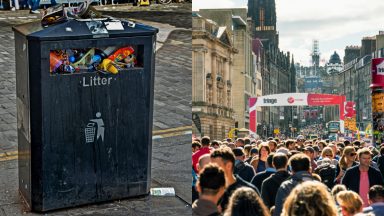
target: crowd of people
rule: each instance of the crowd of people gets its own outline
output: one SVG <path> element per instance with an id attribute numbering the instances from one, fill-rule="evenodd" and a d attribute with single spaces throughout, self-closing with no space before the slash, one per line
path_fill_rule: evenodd
<path id="1" fill-rule="evenodd" d="M 282 140 L 270 137 L 266 140 L 256 140 L 248 138 L 240 138 L 235 140 L 227 139 L 223 141 L 213 140 L 206 136 L 201 138 L 194 138 L 192 142 L 192 183 L 193 215 L 206 216 L 222 215 L 227 216 L 244 216 L 248 215 L 261 216 L 273 215 L 322 216 L 384 215 L 384 145 L 375 147 L 366 144 L 358 140 L 353 142 L 346 140 L 342 142 L 334 142 L 318 139 L 306 140 L 302 134 L 295 139 Z"/>

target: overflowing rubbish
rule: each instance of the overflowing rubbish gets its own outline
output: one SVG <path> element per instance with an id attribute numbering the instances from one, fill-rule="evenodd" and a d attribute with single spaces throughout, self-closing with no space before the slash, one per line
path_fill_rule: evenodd
<path id="1" fill-rule="evenodd" d="M 105 73 L 117 74 L 120 71 L 128 68 L 141 67 L 143 65 L 138 63 L 135 53 L 135 49 L 134 46 L 126 46 L 121 48 L 115 47 L 96 48 L 82 49 L 72 49 L 54 50 L 50 51 L 50 73 L 55 74 L 68 74 L 84 72 L 97 72 L 97 71 Z"/>
<path id="2" fill-rule="evenodd" d="M 64 7 L 64 5 L 58 5 L 47 8 L 44 12 L 43 15 L 41 22 L 43 26 L 47 26 L 50 25 L 65 22 L 69 20 L 67 19 L 95 19 L 106 18 L 92 6 L 91 5 L 91 1 L 88 0 L 83 2 L 77 7 Z"/>

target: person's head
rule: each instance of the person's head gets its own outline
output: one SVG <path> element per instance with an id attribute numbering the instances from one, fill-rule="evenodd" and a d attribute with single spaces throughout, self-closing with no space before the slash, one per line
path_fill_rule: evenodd
<path id="1" fill-rule="evenodd" d="M 201 148 L 201 144 L 199 142 L 195 141 L 193 141 L 192 144 L 192 153 L 194 153 L 200 149 Z"/>
<path id="2" fill-rule="evenodd" d="M 229 143 L 228 146 L 231 150 L 232 149 L 236 148 L 236 145 L 233 143 Z"/>
<path id="3" fill-rule="evenodd" d="M 336 201 L 337 194 L 342 191 L 347 191 L 347 189 L 345 185 L 341 184 L 337 184 L 332 188 L 331 193 L 331 194 L 335 201 Z"/>
<path id="4" fill-rule="evenodd" d="M 346 146 L 352 145 L 350 144 L 352 143 L 348 140 L 344 140 L 343 142 L 345 147 Z"/>
<path id="5" fill-rule="evenodd" d="M 233 154 L 234 153 L 236 160 L 244 161 L 245 159 L 245 155 L 243 149 L 244 148 L 238 147 L 233 149 L 232 150 Z"/>
<path id="6" fill-rule="evenodd" d="M 370 166 L 371 160 L 371 153 L 369 149 L 367 148 L 363 148 L 359 150 L 358 153 L 360 165 L 360 167 L 363 167 L 368 168 Z"/>
<path id="7" fill-rule="evenodd" d="M 292 156 L 289 161 L 290 167 L 291 165 L 292 172 L 297 173 L 295 172 L 306 171 L 310 171 L 310 160 L 308 156 L 302 153 L 299 153 Z"/>
<path id="8" fill-rule="evenodd" d="M 344 169 L 348 168 L 347 167 L 347 163 L 355 160 L 355 159 L 357 155 L 355 149 L 351 146 L 346 146 L 343 151 L 343 153 L 341 159 L 339 161 L 339 166 Z"/>
<path id="9" fill-rule="evenodd" d="M 262 144 L 261 146 L 260 144 L 259 151 L 259 158 L 266 158 L 270 153 L 271 152 L 269 147 L 268 144 Z"/>
<path id="10" fill-rule="evenodd" d="M 244 144 L 247 145 L 247 144 L 251 144 L 251 140 L 247 137 L 245 138 L 244 139 Z"/>
<path id="11" fill-rule="evenodd" d="M 320 154 L 321 153 L 320 149 L 316 144 L 314 147 L 313 145 L 314 153 L 314 157 L 317 158 Z"/>
<path id="12" fill-rule="evenodd" d="M 369 190 L 369 204 L 371 204 L 379 202 L 384 202 L 384 187 L 381 185 L 373 185 Z"/>
<path id="13" fill-rule="evenodd" d="M 201 143 L 203 147 L 208 147 L 210 144 L 210 137 L 206 136 L 205 136 L 201 139 Z"/>
<path id="14" fill-rule="evenodd" d="M 210 156 L 211 158 L 211 162 L 216 164 L 223 169 L 227 177 L 228 176 L 233 174 L 233 173 L 235 161 L 235 156 L 230 148 L 224 147 L 225 148 L 216 149 L 212 152 Z"/>
<path id="15" fill-rule="evenodd" d="M 242 138 L 238 138 L 236 141 L 235 145 L 237 146 L 235 147 L 244 147 L 245 143 L 244 139 Z"/>
<path id="16" fill-rule="evenodd" d="M 328 158 L 332 159 L 334 158 L 334 154 L 333 150 L 329 147 L 325 147 L 322 151 L 322 155 L 321 153 L 322 158 Z"/>
<path id="17" fill-rule="evenodd" d="M 285 145 L 285 147 L 289 150 L 294 150 L 295 148 L 295 141 L 290 139 L 288 140 L 286 140 Z"/>
<path id="18" fill-rule="evenodd" d="M 356 140 L 351 144 L 354 146 L 356 146 L 360 148 L 361 144 L 362 143 L 358 140 Z"/>
<path id="19" fill-rule="evenodd" d="M 252 189 L 247 187 L 239 187 L 241 188 L 236 189 L 232 195 L 231 195 L 228 206 L 225 212 L 224 211 L 224 216 L 243 216 L 247 215 L 262 216 L 268 216 L 270 215 L 268 210 L 258 194 Z"/>
<path id="20" fill-rule="evenodd" d="M 294 188 L 287 198 L 284 204 L 282 215 L 287 216 L 333 216 L 337 215 L 337 211 L 335 203 L 328 191 L 326 186 L 320 182 L 314 181 L 307 181 L 300 184 Z"/>
<path id="21" fill-rule="evenodd" d="M 341 208 L 342 214 L 345 216 L 351 216 L 356 214 L 362 211 L 363 203 L 362 199 L 360 197 L 356 192 L 352 191 L 342 191 L 337 194 L 336 199 L 338 203 Z"/>
<path id="22" fill-rule="evenodd" d="M 258 156 L 259 151 L 258 150 L 256 147 L 253 147 L 250 151 L 250 156 L 253 157 Z"/>
<path id="23" fill-rule="evenodd" d="M 319 141 L 317 144 L 321 152 L 327 145 L 327 143 L 323 141 Z"/>
<path id="24" fill-rule="evenodd" d="M 305 141 L 305 139 L 303 135 L 299 135 L 296 140 L 296 144 L 297 142 L 299 145 L 303 145 Z"/>
<path id="25" fill-rule="evenodd" d="M 200 172 L 205 166 L 211 162 L 210 158 L 210 154 L 205 154 L 201 156 L 200 156 L 198 161 L 197 170 Z"/>
<path id="26" fill-rule="evenodd" d="M 271 168 L 274 167 L 273 164 L 273 159 L 274 153 L 273 152 L 271 153 L 267 156 L 267 161 L 266 166 Z"/>
<path id="27" fill-rule="evenodd" d="M 211 164 L 213 163 L 207 165 L 201 170 L 199 178 L 197 184 L 196 183 L 196 188 L 199 193 L 200 197 L 209 197 L 213 198 L 213 200 L 217 202 L 224 193 L 225 189 L 225 176 L 224 172 L 220 167 L 215 164 Z"/>
<path id="28" fill-rule="evenodd" d="M 275 152 L 277 147 L 277 142 L 274 140 L 270 140 L 272 141 L 268 141 L 268 145 L 270 149 L 271 152 Z"/>
<path id="29" fill-rule="evenodd" d="M 220 145 L 219 141 L 215 140 L 214 139 L 211 143 L 211 147 L 215 149 L 216 149 L 220 147 Z"/>
<path id="30" fill-rule="evenodd" d="M 337 149 L 336 145 L 331 143 L 332 144 L 330 144 L 326 147 L 330 147 L 332 149 L 334 157 L 335 157 L 336 153 L 337 153 Z"/>
<path id="31" fill-rule="evenodd" d="M 250 156 L 250 151 L 252 147 L 250 144 L 246 144 L 244 147 L 244 152 L 246 157 Z"/>
<path id="32" fill-rule="evenodd" d="M 313 148 L 309 146 L 308 146 L 304 148 L 304 153 L 312 160 L 314 160 L 315 155 L 314 154 L 315 152 Z"/>
<path id="33" fill-rule="evenodd" d="M 273 166 L 274 166 L 276 170 L 284 169 L 285 170 L 287 169 L 288 159 L 287 155 L 283 153 L 277 153 L 273 155 L 273 161 L 272 159 Z"/>

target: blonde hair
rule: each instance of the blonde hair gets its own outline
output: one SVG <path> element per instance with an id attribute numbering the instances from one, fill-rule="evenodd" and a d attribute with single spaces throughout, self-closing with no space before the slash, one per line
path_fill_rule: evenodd
<path id="1" fill-rule="evenodd" d="M 343 151 L 342 157 L 341 157 L 339 161 L 339 165 L 341 169 L 346 169 L 347 167 L 346 156 L 353 152 L 355 152 L 355 151 L 354 147 L 350 146 L 346 146 Z"/>
<path id="2" fill-rule="evenodd" d="M 337 214 L 336 204 L 328 191 L 326 186 L 323 183 L 315 181 L 306 181 L 296 186 L 287 198 L 284 204 L 284 207 L 282 213 L 283 216 L 336 216 Z"/>
<path id="3" fill-rule="evenodd" d="M 323 159 L 324 157 L 325 159 L 325 155 L 330 154 L 332 154 L 332 159 L 334 156 L 334 155 L 333 151 L 331 147 L 327 147 L 323 148 L 321 155 Z"/>
<path id="4" fill-rule="evenodd" d="M 342 191 L 337 194 L 336 199 L 340 206 L 346 210 L 349 214 L 353 215 L 361 211 L 363 206 L 363 202 L 359 195 L 356 192 L 352 191 Z"/>

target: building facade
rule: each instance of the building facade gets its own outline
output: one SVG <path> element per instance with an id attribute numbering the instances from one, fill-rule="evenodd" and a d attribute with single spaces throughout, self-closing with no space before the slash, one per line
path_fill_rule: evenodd
<path id="1" fill-rule="evenodd" d="M 200 136 L 208 135 L 213 139 L 222 139 L 226 137 L 230 128 L 234 128 L 234 122 L 232 104 L 232 88 L 231 73 L 233 65 L 233 55 L 237 52 L 234 48 L 230 33 L 226 26 L 219 26 L 214 22 L 204 18 L 197 14 L 194 14 L 192 19 L 193 23 L 192 42 L 192 110 L 194 126 L 193 127 L 193 134 Z"/>
<path id="2" fill-rule="evenodd" d="M 346 96 L 347 101 L 354 101 L 356 105 L 356 125 L 359 130 L 364 130 L 371 123 L 372 109 L 372 102 L 370 85 L 372 81 L 371 72 L 371 62 L 372 58 L 384 57 L 384 34 L 381 32 L 380 34 L 373 37 L 366 37 L 362 38 L 361 46 L 349 46 L 345 48 L 345 55 L 348 57 L 344 59 L 350 60 L 344 66 L 343 70 L 338 74 L 339 88 L 339 93 Z M 356 58 L 351 59 L 349 58 L 353 56 Z"/>
<path id="3" fill-rule="evenodd" d="M 249 107 L 248 100 L 250 97 L 254 97 L 262 95 L 261 88 L 261 76 L 260 71 L 257 70 L 257 56 L 253 49 L 253 41 L 251 25 L 251 20 L 247 18 L 247 9 L 243 8 L 234 8 L 232 9 L 202 9 L 198 12 L 202 17 L 213 20 L 215 22 L 220 26 L 225 26 L 229 29 L 231 29 L 230 34 L 232 38 L 234 48 L 238 51 L 234 56 L 231 73 L 232 93 L 233 111 L 234 109 L 235 128 L 249 128 Z M 257 108 L 260 113 L 262 108 Z"/>
<path id="4" fill-rule="evenodd" d="M 252 29 L 254 38 L 260 40 L 262 44 L 262 52 L 259 65 L 262 79 L 262 91 L 263 95 L 269 95 L 274 94 L 296 92 L 296 77 L 294 63 L 289 52 L 285 53 L 279 49 L 279 36 L 276 27 L 276 13 L 275 0 L 248 0 L 248 17 L 250 17 L 252 21 Z M 272 135 L 272 131 L 277 128 L 284 129 L 288 129 L 293 123 L 294 109 L 291 107 L 263 107 L 261 114 L 257 116 L 258 122 L 258 133 L 269 136 Z M 289 134 L 289 131 L 281 131 L 281 133 Z M 261 127 L 264 130 L 260 133 Z"/>

